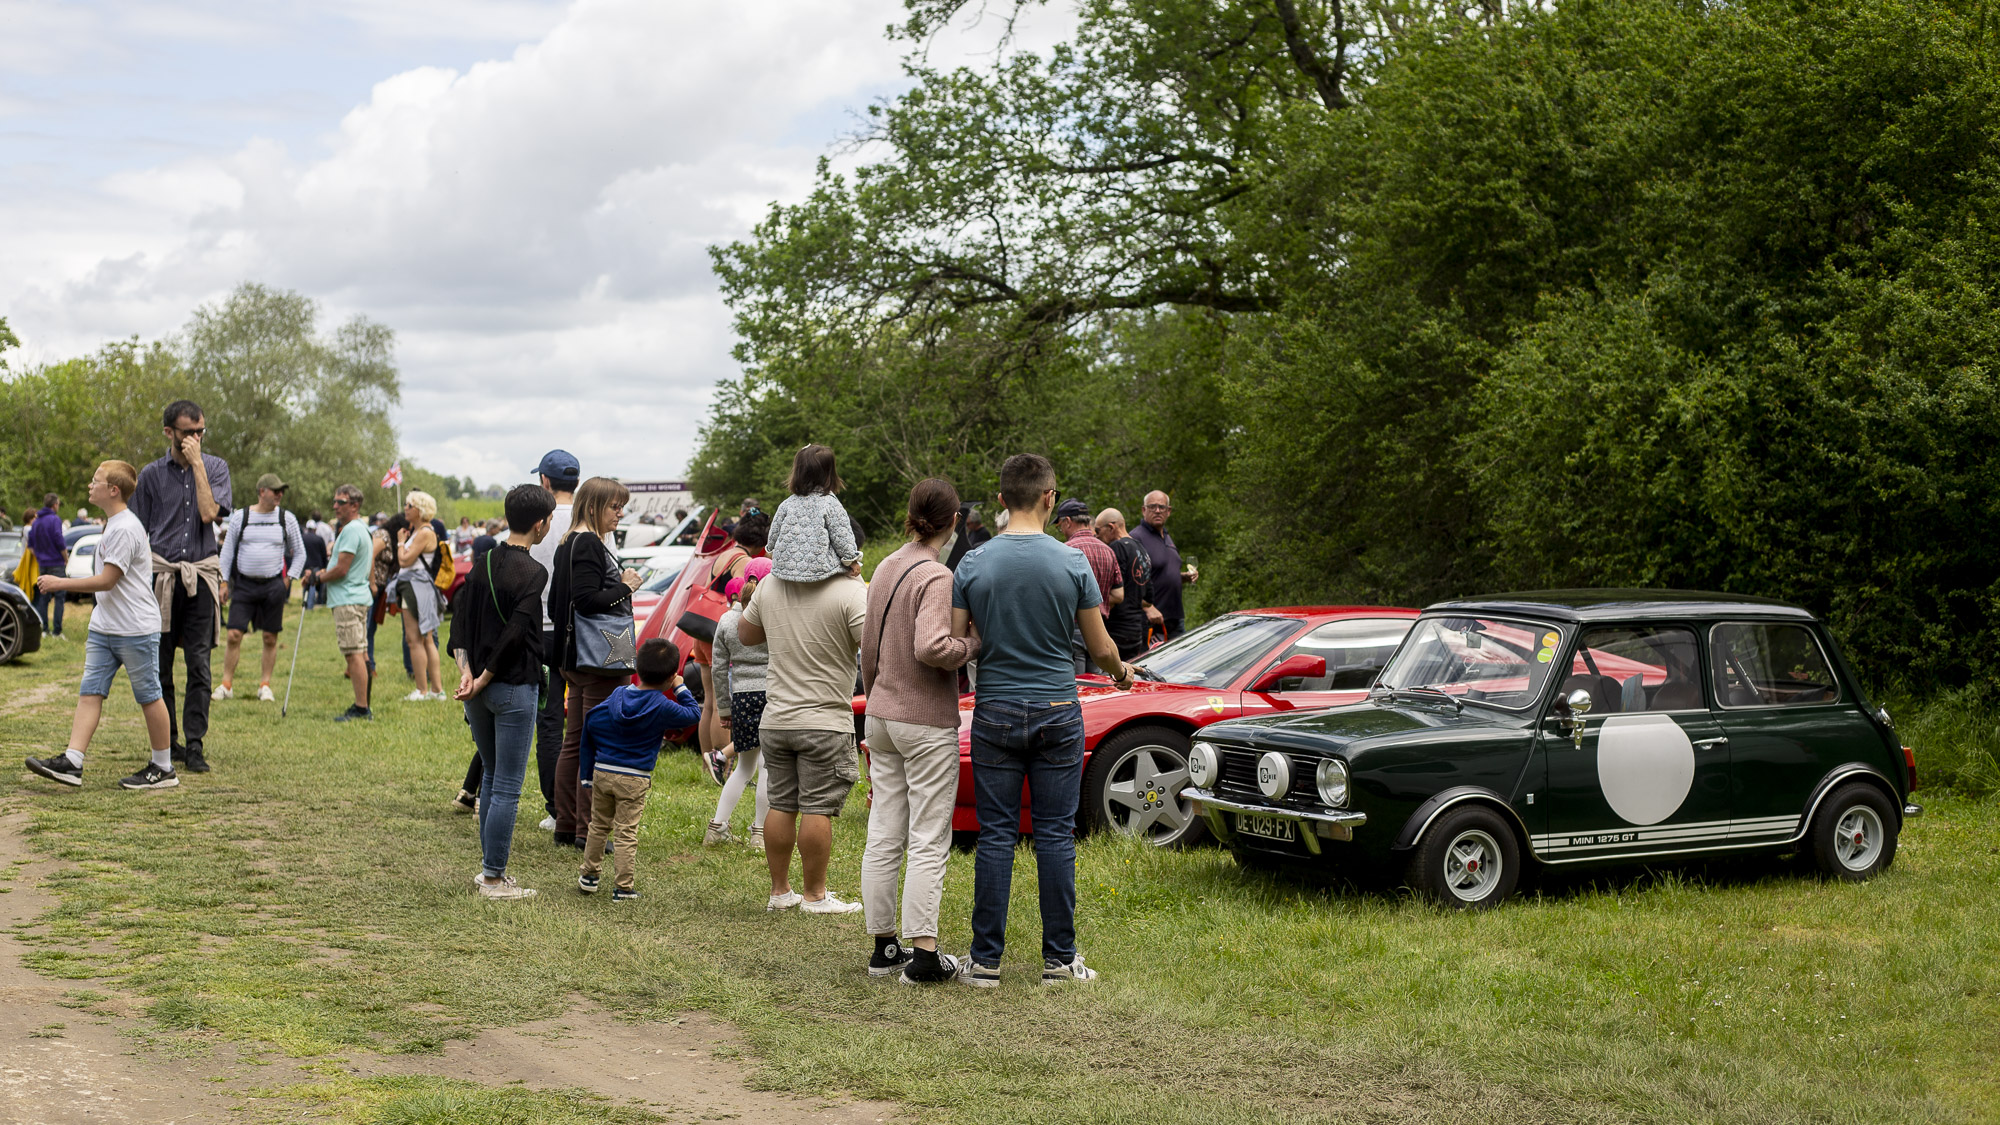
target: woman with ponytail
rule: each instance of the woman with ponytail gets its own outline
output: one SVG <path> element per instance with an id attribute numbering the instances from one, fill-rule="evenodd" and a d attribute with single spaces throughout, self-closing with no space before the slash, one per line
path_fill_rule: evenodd
<path id="1" fill-rule="evenodd" d="M 931 477 L 917 483 L 910 495 L 905 525 L 909 543 L 880 563 L 870 584 L 860 658 L 867 698 L 866 736 L 873 790 L 868 837 L 862 865 L 862 895 L 868 931 L 876 940 L 870 975 L 901 975 L 909 983 L 939 983 L 956 977 L 957 960 L 937 951 L 938 921 L 959 772 L 959 706 L 956 670 L 979 654 L 978 636 L 952 636 L 952 573 L 938 558 L 956 528 L 960 500 L 951 482 Z M 908 864 L 899 918 L 896 880 L 907 852 Z"/>

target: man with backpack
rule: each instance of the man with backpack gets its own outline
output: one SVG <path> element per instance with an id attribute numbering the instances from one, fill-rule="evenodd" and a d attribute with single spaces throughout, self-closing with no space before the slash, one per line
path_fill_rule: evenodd
<path id="1" fill-rule="evenodd" d="M 228 520 L 228 533 L 221 548 L 222 598 L 229 603 L 227 645 L 223 680 L 215 688 L 211 699 L 218 701 L 234 698 L 233 683 L 245 634 L 251 627 L 263 634 L 260 684 L 256 697 L 261 701 L 276 701 L 271 686 L 285 607 L 289 599 L 291 576 L 303 571 L 306 551 L 297 518 L 279 507 L 287 487 L 276 473 L 264 473 L 257 482 L 258 503 L 252 508 L 236 510 Z"/>

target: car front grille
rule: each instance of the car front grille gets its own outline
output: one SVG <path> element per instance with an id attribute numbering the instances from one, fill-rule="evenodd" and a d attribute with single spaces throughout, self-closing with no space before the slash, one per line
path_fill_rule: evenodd
<path id="1" fill-rule="evenodd" d="M 1216 796 L 1249 804 L 1262 804 L 1280 808 L 1305 811 L 1326 811 L 1326 806 L 1319 798 L 1315 782 L 1315 772 L 1323 755 L 1284 751 L 1291 760 L 1292 782 L 1289 792 L 1277 801 L 1266 798 L 1257 785 L 1256 765 L 1263 752 L 1218 745 L 1221 757 L 1220 777 L 1215 788 Z"/>

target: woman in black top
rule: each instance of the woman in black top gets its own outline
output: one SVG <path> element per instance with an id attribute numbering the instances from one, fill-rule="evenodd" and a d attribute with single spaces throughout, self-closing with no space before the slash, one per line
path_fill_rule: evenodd
<path id="1" fill-rule="evenodd" d="M 538 485 L 522 485 L 509 492 L 505 504 L 511 534 L 505 543 L 485 553 L 468 576 L 453 617 L 448 647 L 461 672 L 456 698 L 462 701 L 482 765 L 478 809 L 483 871 L 473 880 L 483 896 L 499 899 L 526 898 L 536 892 L 518 886 L 506 873 L 521 788 L 532 743 L 542 681 L 540 598 L 547 573 L 527 550 L 547 534 L 555 499 Z"/>
<path id="2" fill-rule="evenodd" d="M 555 843 L 581 847 L 588 832 L 590 796 L 580 791 L 578 778 L 582 722 L 589 709 L 604 701 L 627 676 L 603 676 L 578 670 L 573 615 L 622 612 L 629 619 L 631 594 L 641 582 L 637 571 L 619 567 L 609 543 L 630 496 L 626 487 L 611 478 L 595 477 L 585 480 L 574 494 L 572 527 L 555 556 L 550 586 L 549 614 L 557 646 L 556 658 L 568 687 L 564 734 L 555 769 Z"/>

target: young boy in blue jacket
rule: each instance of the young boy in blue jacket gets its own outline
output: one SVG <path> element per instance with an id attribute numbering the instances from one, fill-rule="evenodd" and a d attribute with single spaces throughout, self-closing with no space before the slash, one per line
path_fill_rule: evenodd
<path id="1" fill-rule="evenodd" d="M 604 702 L 588 711 L 580 738 L 579 785 L 591 793 L 591 815 L 578 886 L 583 894 L 597 891 L 606 838 L 612 841 L 615 878 L 613 902 L 636 900 L 635 877 L 637 831 L 651 786 L 651 776 L 666 732 L 698 725 L 702 712 L 679 676 L 680 654 L 671 642 L 659 637 L 642 644 L 635 656 L 640 685 L 620 685 Z"/>

